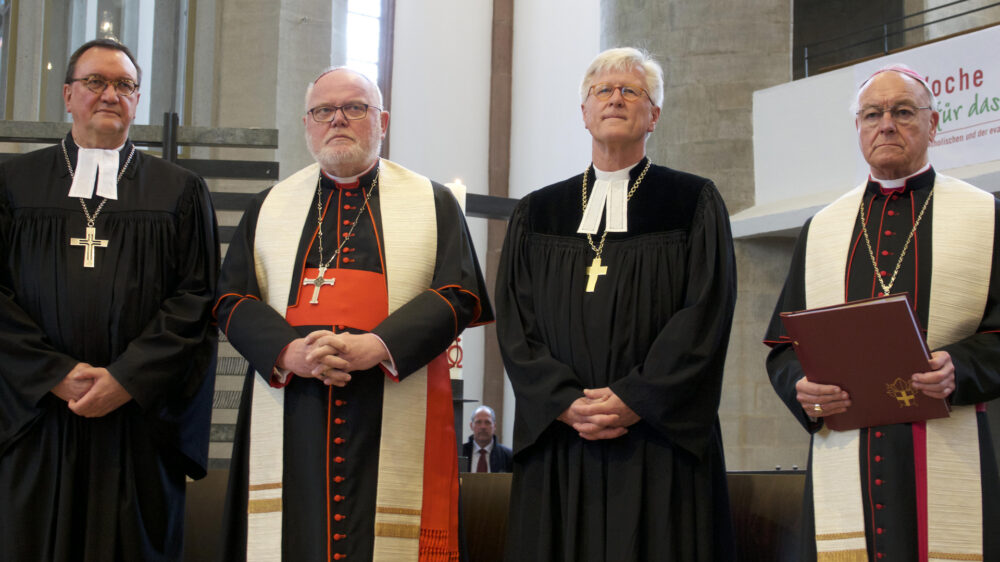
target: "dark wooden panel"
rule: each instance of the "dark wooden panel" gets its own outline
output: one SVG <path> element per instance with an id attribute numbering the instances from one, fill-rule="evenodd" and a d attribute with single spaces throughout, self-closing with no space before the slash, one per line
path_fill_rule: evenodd
<path id="1" fill-rule="evenodd" d="M 247 179 L 256 179 L 277 180 L 279 172 L 279 163 L 271 161 L 214 160 L 206 159 L 193 159 L 179 158 L 176 163 L 206 178 Z"/>
<path id="2" fill-rule="evenodd" d="M 738 550 L 741 562 L 795 562 L 799 547 L 801 501 L 805 478 L 805 472 L 734 472 L 727 475 Z M 492 562 L 502 560 L 508 524 L 508 507 L 512 474 L 500 473 L 464 473 L 460 475 L 461 489 L 461 512 L 470 562 Z M 185 561 L 215 560 L 219 538 L 222 513 L 229 471 L 210 469 L 207 478 L 187 485 Z"/>
<path id="3" fill-rule="evenodd" d="M 218 551 L 221 544 L 222 520 L 229 470 L 209 469 L 207 476 L 203 479 L 187 483 L 185 514 L 184 561 L 189 562 L 196 562 L 218 560 Z"/>
<path id="4" fill-rule="evenodd" d="M 798 558 L 800 539 L 800 522 L 805 471 L 769 472 L 732 472 L 728 474 L 729 493 L 738 550 L 741 562 L 795 562 Z"/>
<path id="5" fill-rule="evenodd" d="M 461 510 L 468 554 L 470 562 L 500 562 L 503 558 L 504 546 L 507 530 L 508 508 L 512 473 L 464 473 L 460 475 L 461 489 Z"/>

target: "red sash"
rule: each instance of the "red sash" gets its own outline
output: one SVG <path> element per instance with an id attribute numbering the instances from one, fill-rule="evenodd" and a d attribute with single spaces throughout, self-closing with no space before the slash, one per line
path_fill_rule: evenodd
<path id="1" fill-rule="evenodd" d="M 326 278 L 335 280 L 333 285 L 320 286 L 317 305 L 309 303 L 315 289 L 313 284 L 300 284 L 297 293 L 296 304 L 287 308 L 286 319 L 292 326 L 343 326 L 365 331 L 370 331 L 388 316 L 388 299 L 385 276 L 381 274 L 369 271 L 348 269 L 331 269 L 326 272 Z M 301 279 L 315 279 L 318 274 L 318 268 L 305 268 Z"/>

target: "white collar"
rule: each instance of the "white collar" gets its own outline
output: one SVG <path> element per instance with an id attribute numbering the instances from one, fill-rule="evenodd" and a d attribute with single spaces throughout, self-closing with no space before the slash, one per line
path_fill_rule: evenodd
<path id="1" fill-rule="evenodd" d="M 606 212 L 606 232 L 627 232 L 627 214 L 628 186 L 631 171 L 637 164 L 615 171 L 604 171 L 594 167 L 595 173 L 595 181 L 577 232 L 583 234 L 597 234 L 602 218 Z"/>
<path id="2" fill-rule="evenodd" d="M 119 167 L 119 151 L 124 147 L 124 143 L 116 149 L 97 149 L 78 147 L 76 168 L 73 175 L 73 181 L 68 195 L 69 197 L 89 199 L 93 197 L 96 179 L 97 195 L 109 199 L 117 199 L 117 187 Z"/>
<path id="3" fill-rule="evenodd" d="M 903 178 L 887 180 L 879 179 L 870 174 L 871 180 L 879 184 L 884 189 L 891 190 L 905 187 L 907 180 L 918 175 L 925 173 L 930 167 L 930 162 L 917 171 Z"/>
<path id="4" fill-rule="evenodd" d="M 377 158 L 367 169 L 356 175 L 348 177 L 341 177 L 330 174 L 325 171 L 321 170 L 321 173 L 329 179 L 340 185 L 348 185 L 360 182 L 359 178 L 370 172 L 375 167 L 379 161 Z"/>

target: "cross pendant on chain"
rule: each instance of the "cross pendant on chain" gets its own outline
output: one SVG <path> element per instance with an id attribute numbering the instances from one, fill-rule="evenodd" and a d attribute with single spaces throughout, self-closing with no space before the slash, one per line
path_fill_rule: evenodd
<path id="1" fill-rule="evenodd" d="M 83 246 L 85 250 L 83 265 L 86 268 L 94 268 L 95 264 L 95 248 L 107 248 L 109 241 L 105 239 L 96 239 L 96 228 L 88 225 L 85 232 L 85 238 L 70 238 L 70 245 L 78 247 Z"/>
<path id="2" fill-rule="evenodd" d="M 303 282 L 303 286 L 312 285 L 314 286 L 312 297 L 309 303 L 312 304 L 319 304 L 318 300 L 320 289 L 323 285 L 333 286 L 335 283 L 335 278 L 326 279 L 324 276 L 327 269 L 325 266 L 320 266 L 319 269 L 318 276 L 312 279 L 308 278 L 304 278 Z"/>
<path id="3" fill-rule="evenodd" d="M 586 274 L 588 275 L 588 279 L 586 287 L 586 292 L 594 292 L 598 278 L 598 277 L 607 273 L 607 266 L 602 266 L 600 257 L 595 257 L 592 262 L 591 265 L 586 268 Z"/>

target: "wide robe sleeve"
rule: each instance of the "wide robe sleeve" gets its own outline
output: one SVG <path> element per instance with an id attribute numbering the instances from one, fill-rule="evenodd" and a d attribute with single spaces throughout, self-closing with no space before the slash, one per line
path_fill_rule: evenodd
<path id="1" fill-rule="evenodd" d="M 207 187 L 200 178 L 192 177 L 179 201 L 176 236 L 175 283 L 174 293 L 164 299 L 158 311 L 143 330 L 107 368 L 142 407 L 147 409 L 159 406 L 163 397 L 176 393 L 176 389 L 183 389 L 181 394 L 192 397 L 201 386 L 208 369 L 204 342 L 214 339 L 209 314 L 213 302 L 219 267 L 219 249 L 215 217 Z"/>
<path id="2" fill-rule="evenodd" d="M 382 339 L 393 358 L 400 380 L 431 361 L 445 350 L 456 337 L 468 326 L 485 324 L 493 321 L 493 311 L 489 301 L 485 283 L 461 209 L 449 189 L 434 183 L 435 206 L 437 218 L 437 247 L 434 273 L 430 287 L 392 313 L 371 331 Z"/>
<path id="3" fill-rule="evenodd" d="M 766 360 L 766 368 L 772 385 L 779 397 L 803 427 L 812 434 L 822 428 L 822 421 L 810 419 L 797 400 L 796 382 L 805 375 L 798 360 L 791 342 L 780 319 L 781 312 L 802 310 L 806 308 L 804 278 L 806 241 L 811 220 L 810 218 L 802 228 L 794 249 L 792 259 L 786 281 L 771 318 L 764 340 L 772 348 Z"/>
<path id="4" fill-rule="evenodd" d="M 288 344 L 302 336 L 287 322 L 284 317 L 264 300 L 257 278 L 253 248 L 257 222 L 261 205 L 270 190 L 265 190 L 254 197 L 250 206 L 243 216 L 230 243 L 223 266 L 217 292 L 219 296 L 214 312 L 219 328 L 248 361 L 252 368 L 270 381 L 270 377 L 280 354 Z"/>
<path id="5" fill-rule="evenodd" d="M 12 215 L 6 188 L 6 173 L 0 173 L 0 270 L 0 451 L 23 427 L 27 421 L 33 419 L 39 411 L 37 405 L 72 369 L 79 361 L 55 349 L 46 334 L 21 307 L 16 299 L 12 274 L 7 265 L 11 250 Z"/>
<path id="6" fill-rule="evenodd" d="M 534 301 L 532 275 L 529 259 L 530 219 L 530 196 L 518 203 L 509 221 L 498 269 L 495 294 L 498 313 L 497 335 L 503 360 L 514 391 L 517 403 L 514 444 L 516 454 L 534 444 L 546 429 L 577 399 L 583 396 L 583 387 L 572 368 L 554 357 L 539 329 L 538 314 Z"/>
<path id="7" fill-rule="evenodd" d="M 702 189 L 688 236 L 687 273 L 683 307 L 670 318 L 656 337 L 644 361 L 633 368 L 627 376 L 612 383 L 609 387 L 648 424 L 672 441 L 700 458 L 705 452 L 715 429 L 722 385 L 724 364 L 736 299 L 736 270 L 733 246 L 727 210 L 715 186 L 708 182 Z"/>

